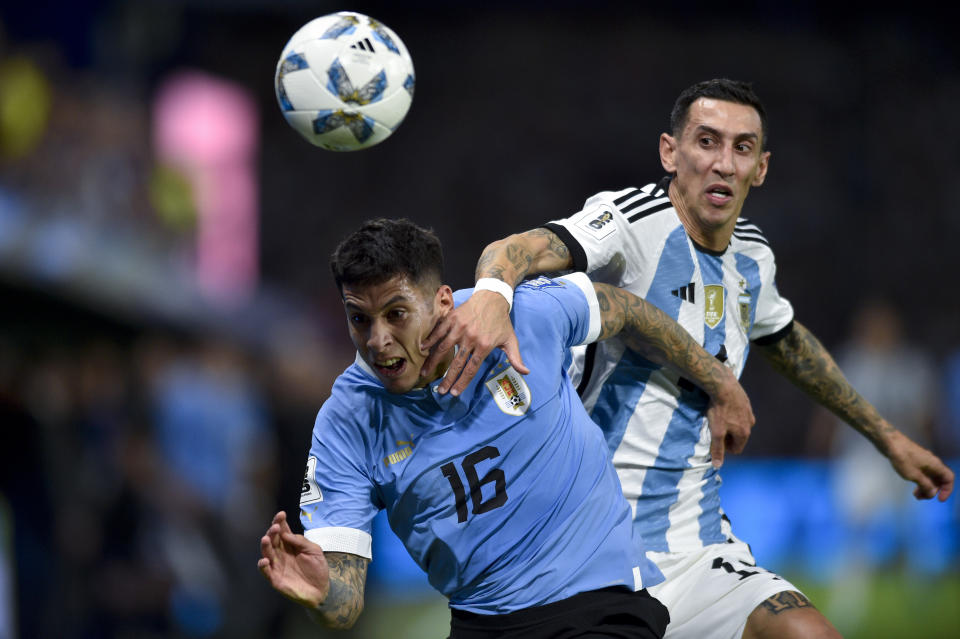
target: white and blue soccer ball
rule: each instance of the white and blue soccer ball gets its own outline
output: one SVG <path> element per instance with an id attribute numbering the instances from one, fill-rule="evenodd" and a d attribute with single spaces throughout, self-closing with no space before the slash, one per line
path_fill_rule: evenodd
<path id="1" fill-rule="evenodd" d="M 392 30 L 376 20 L 357 12 L 340 12 L 315 18 L 299 29 L 286 44 L 278 62 L 275 75 L 275 90 L 280 107 L 288 123 L 312 144 L 332 151 L 352 151 L 366 148 L 382 142 L 400 125 L 411 106 L 415 81 L 413 62 L 404 44 Z"/>

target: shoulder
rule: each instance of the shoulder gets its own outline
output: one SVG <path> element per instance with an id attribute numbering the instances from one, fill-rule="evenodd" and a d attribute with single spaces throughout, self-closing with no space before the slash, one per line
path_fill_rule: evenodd
<path id="1" fill-rule="evenodd" d="M 528 311 L 535 311 L 542 310 L 558 303 L 563 304 L 572 299 L 584 299 L 584 293 L 578 277 L 589 283 L 589 279 L 579 273 L 575 273 L 568 276 L 553 278 L 545 276 L 540 276 L 523 282 L 516 288 L 515 306 L 518 305 Z"/>
<path id="2" fill-rule="evenodd" d="M 320 408 L 316 421 L 316 428 L 330 428 L 336 425 L 361 423 L 368 423 L 371 413 L 375 411 L 380 399 L 386 391 L 382 386 L 358 365 L 355 363 L 350 366 L 335 380 L 330 395 Z"/>
<path id="3" fill-rule="evenodd" d="M 593 284 L 589 277 L 581 272 L 574 272 L 557 278 L 539 277 L 524 282 L 516 290 L 513 319 L 516 330 L 530 335 L 532 340 L 549 341 L 559 334 L 569 334 L 569 326 L 582 326 L 593 327 L 593 322 L 598 314 L 598 302 Z"/>
<path id="4" fill-rule="evenodd" d="M 759 261 L 768 260 L 772 261 L 774 257 L 773 251 L 769 241 L 763 232 L 757 225 L 746 218 L 738 218 L 730 244 L 736 253 L 746 254 Z"/>
<path id="5" fill-rule="evenodd" d="M 672 207 L 666 189 L 669 181 L 662 181 L 658 183 L 650 183 L 642 187 L 630 187 L 614 191 L 606 191 L 600 192 L 588 198 L 585 204 L 585 209 L 605 206 L 615 210 L 632 222 L 652 214 Z"/>

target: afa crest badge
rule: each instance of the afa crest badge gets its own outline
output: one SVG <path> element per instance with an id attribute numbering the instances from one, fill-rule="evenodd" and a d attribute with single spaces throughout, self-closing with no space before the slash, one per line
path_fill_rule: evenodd
<path id="1" fill-rule="evenodd" d="M 745 332 L 749 333 L 750 325 L 750 314 L 751 298 L 750 294 L 746 292 L 741 292 L 738 297 L 738 301 L 740 312 L 740 319 L 741 325 Z"/>

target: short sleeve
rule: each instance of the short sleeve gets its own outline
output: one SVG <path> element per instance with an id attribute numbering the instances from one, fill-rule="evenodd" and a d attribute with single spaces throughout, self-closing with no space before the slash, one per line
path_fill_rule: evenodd
<path id="1" fill-rule="evenodd" d="M 300 504 L 301 520 L 306 538 L 320 545 L 325 552 L 344 552 L 372 558 L 372 521 L 379 510 L 374 483 L 363 467 L 367 457 L 356 417 L 349 412 L 337 396 L 332 396 L 321 409 L 316 420 L 301 492 Z"/>
<path id="2" fill-rule="evenodd" d="M 761 287 L 756 308 L 756 313 L 750 336 L 751 340 L 760 344 L 772 343 L 785 335 L 791 327 L 794 316 L 794 311 L 790 302 L 779 294 L 775 281 L 776 266 L 771 252 L 769 259 L 761 262 Z"/>
<path id="3" fill-rule="evenodd" d="M 588 199 L 581 210 L 566 218 L 549 222 L 543 227 L 555 233 L 571 253 L 574 271 L 583 271 L 594 277 L 598 271 L 610 269 L 620 270 L 618 280 L 628 281 L 636 277 L 643 264 L 641 238 L 631 229 L 631 225 L 650 212 L 671 207 L 669 199 L 664 191 L 653 185 L 641 189 L 632 188 L 614 192 L 601 192 Z"/>
<path id="4" fill-rule="evenodd" d="M 584 273 L 572 273 L 556 279 L 541 277 L 525 282 L 518 287 L 515 295 L 514 325 L 519 330 L 529 331 L 537 341 L 545 341 L 555 335 L 558 339 L 553 342 L 565 349 L 594 341 L 599 335 L 601 327 L 599 305 L 593 284 Z"/>

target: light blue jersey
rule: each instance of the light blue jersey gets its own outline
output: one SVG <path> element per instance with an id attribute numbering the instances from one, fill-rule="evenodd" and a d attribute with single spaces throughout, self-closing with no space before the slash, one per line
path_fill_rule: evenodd
<path id="1" fill-rule="evenodd" d="M 667 195 L 669 180 L 642 188 L 600 193 L 588 199 L 581 212 L 546 225 L 569 247 L 576 269 L 586 271 L 593 280 L 619 286 L 654 304 L 685 328 L 710 353 L 715 355 L 740 377 L 751 343 L 777 339 L 791 327 L 793 308 L 776 290 L 774 255 L 758 227 L 740 218 L 727 249 L 718 253 L 699 246 L 688 236 Z M 635 506 L 635 525 L 648 551 L 668 552 L 687 551 L 730 540 L 730 525 L 721 508 L 719 494 L 720 478 L 709 457 L 711 437 L 706 418 L 707 397 L 688 380 L 626 349 L 616 337 L 574 352 L 574 380 L 594 421 L 602 427 L 627 500 Z"/>
<path id="2" fill-rule="evenodd" d="M 517 287 L 512 317 L 531 375 L 518 375 L 500 349 L 488 356 L 468 388 L 458 397 L 437 394 L 434 385 L 401 395 L 389 394 L 360 359 L 340 376 L 317 418 L 301 498 L 301 519 L 307 537 L 328 552 L 347 552 L 370 558 L 371 522 L 379 509 L 386 509 L 391 527 L 437 590 L 449 597 L 451 607 L 482 614 L 500 614 L 565 599 L 577 593 L 620 585 L 636 591 L 662 581 L 660 572 L 646 557 L 642 545 L 632 533 L 632 515 L 607 454 L 602 432 L 591 422 L 563 368 L 569 347 L 593 341 L 599 333 L 599 309 L 592 285 L 582 273 L 555 280 L 541 278 Z M 454 293 L 457 304 L 469 296 L 470 289 Z"/>

